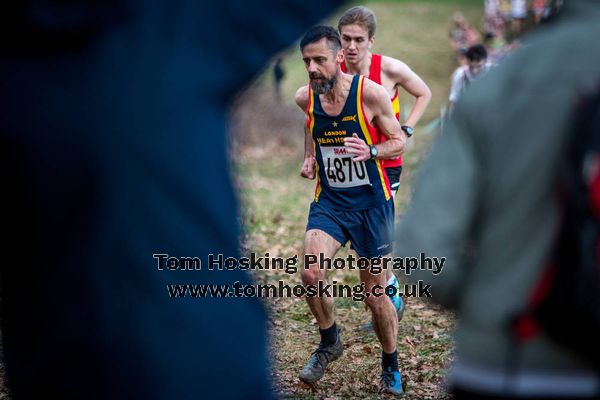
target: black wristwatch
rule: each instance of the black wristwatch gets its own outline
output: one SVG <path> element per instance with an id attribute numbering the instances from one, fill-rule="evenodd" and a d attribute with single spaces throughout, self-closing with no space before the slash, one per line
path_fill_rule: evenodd
<path id="1" fill-rule="evenodd" d="M 414 131 L 414 130 L 411 126 L 403 125 L 402 124 L 401 128 L 406 134 L 409 138 L 413 135 Z"/>
<path id="2" fill-rule="evenodd" d="M 374 159 L 377 155 L 378 153 L 377 148 L 373 145 L 371 145 L 369 146 L 370 150 L 370 159 Z"/>

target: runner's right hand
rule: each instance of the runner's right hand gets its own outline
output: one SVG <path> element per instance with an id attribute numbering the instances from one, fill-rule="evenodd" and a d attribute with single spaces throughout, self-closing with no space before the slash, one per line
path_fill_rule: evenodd
<path id="1" fill-rule="evenodd" d="M 314 156 L 310 155 L 304 160 L 300 174 L 303 177 L 309 179 L 314 179 L 315 177 L 315 160 Z"/>

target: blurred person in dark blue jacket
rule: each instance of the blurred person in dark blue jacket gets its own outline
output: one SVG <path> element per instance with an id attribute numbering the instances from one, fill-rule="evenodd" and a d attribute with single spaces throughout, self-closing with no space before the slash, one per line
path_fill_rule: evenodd
<path id="1" fill-rule="evenodd" d="M 153 256 L 157 253 L 178 257 L 198 257 L 205 262 L 209 253 L 237 257 L 239 232 L 236 200 L 232 189 L 226 151 L 226 113 L 233 95 L 259 71 L 270 55 L 282 49 L 332 8 L 334 1 L 258 1 L 240 11 L 238 2 L 226 0 L 209 5 L 193 1 L 29 1 L 4 4 L 0 16 L 0 146 L 2 165 L 3 259 L 1 271 L 2 336 L 8 381 L 14 398 L 113 399 L 272 398 L 267 376 L 265 313 L 257 299 L 169 297 L 167 284 L 216 284 L 249 283 L 249 278 L 243 271 L 195 270 L 161 270 Z"/>

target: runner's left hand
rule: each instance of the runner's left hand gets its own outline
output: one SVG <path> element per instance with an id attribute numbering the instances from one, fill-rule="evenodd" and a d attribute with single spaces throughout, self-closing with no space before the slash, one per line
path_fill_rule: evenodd
<path id="1" fill-rule="evenodd" d="M 357 133 L 353 133 L 352 137 L 348 137 L 344 138 L 344 144 L 346 147 L 348 152 L 355 155 L 352 160 L 355 162 L 365 161 L 371 159 L 370 149 L 366 142 L 358 137 Z"/>

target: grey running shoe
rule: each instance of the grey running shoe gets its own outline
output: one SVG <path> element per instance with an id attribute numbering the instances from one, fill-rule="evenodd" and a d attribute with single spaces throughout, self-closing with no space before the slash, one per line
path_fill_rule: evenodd
<path id="1" fill-rule="evenodd" d="M 336 342 L 332 345 L 326 346 L 319 344 L 318 348 L 313 352 L 309 361 L 302 371 L 300 372 L 299 379 L 306 383 L 314 383 L 322 378 L 329 363 L 338 359 L 343 354 L 343 346 L 339 329 L 338 329 Z"/>

